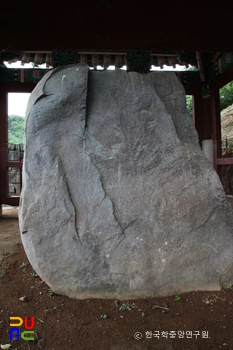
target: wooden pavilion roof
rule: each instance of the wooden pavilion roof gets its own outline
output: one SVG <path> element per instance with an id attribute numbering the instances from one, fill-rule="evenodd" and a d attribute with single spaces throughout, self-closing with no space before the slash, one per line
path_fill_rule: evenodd
<path id="1" fill-rule="evenodd" d="M 78 2 L 40 2 L 24 1 L 20 2 L 6 0 L 2 0 L 0 7 L 0 51 L 47 51 L 72 49 L 85 50 L 150 50 L 154 52 L 173 51 L 183 51 L 222 52 L 233 51 L 232 27 L 233 13 L 233 2 L 230 0 L 218 2 L 208 0 L 202 1 L 190 2 L 179 0 L 156 1 L 98 0 L 93 0 Z"/>

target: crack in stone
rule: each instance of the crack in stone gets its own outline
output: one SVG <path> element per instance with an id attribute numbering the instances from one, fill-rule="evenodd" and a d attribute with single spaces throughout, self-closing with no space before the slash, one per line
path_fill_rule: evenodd
<path id="1" fill-rule="evenodd" d="M 116 211 L 115 206 L 113 201 L 108 194 L 105 188 L 103 181 L 102 176 L 98 168 L 91 158 L 89 154 L 85 151 L 84 152 L 89 159 L 92 165 L 94 166 L 97 171 L 99 175 L 99 179 L 101 186 L 102 189 L 104 193 L 104 197 L 101 201 L 101 202 L 94 206 L 94 208 L 102 204 L 105 199 L 108 198 L 111 203 L 112 207 L 112 214 L 115 220 L 119 226 L 121 232 L 120 232 L 116 234 L 112 237 L 109 238 L 105 241 L 112 240 L 117 236 L 122 236 L 122 237 L 118 243 L 111 251 L 111 252 L 115 251 L 125 238 L 125 231 L 130 227 L 136 222 L 138 218 L 131 220 L 124 228 L 122 225 L 119 221 L 116 215 Z M 85 147 L 85 142 L 84 144 L 84 149 Z"/>
<path id="2" fill-rule="evenodd" d="M 113 239 L 114 239 L 115 236 L 123 236 L 119 243 L 111 250 L 111 252 L 115 250 L 124 239 L 125 237 L 125 229 L 126 229 L 134 223 L 132 222 L 130 222 L 124 229 L 121 224 L 118 220 L 115 213 L 115 208 L 113 200 L 110 198 L 105 188 L 102 178 L 102 176 L 98 168 L 94 162 L 92 160 L 89 154 L 85 151 L 84 152 L 89 159 L 91 163 L 95 168 L 98 173 L 99 177 L 100 184 L 102 189 L 104 193 L 104 198 L 100 201 L 102 202 L 98 204 L 94 207 L 101 205 L 104 200 L 104 199 L 108 198 L 112 206 L 112 214 L 116 223 L 117 223 L 121 231 L 108 239 L 108 240 Z M 134 221 L 136 221 L 135 219 Z"/>
<path id="3" fill-rule="evenodd" d="M 84 139 L 86 134 L 87 126 L 87 121 L 89 113 L 89 106 L 88 99 L 89 101 L 88 95 L 90 84 L 90 70 L 88 70 L 87 77 L 86 92 L 85 109 L 85 114 L 84 119 L 81 119 L 81 121 L 84 121 L 83 134 L 82 139 Z"/>
<path id="4" fill-rule="evenodd" d="M 124 234 L 122 233 L 123 236 L 119 243 L 111 250 L 111 253 L 115 251 L 125 238 Z M 110 255 L 111 255 L 111 254 L 110 253 Z"/>
<path id="5" fill-rule="evenodd" d="M 214 207 L 216 208 L 213 208 L 208 217 L 203 223 L 196 227 L 188 231 L 187 234 L 188 234 L 193 231 L 196 230 L 200 229 L 202 227 L 210 220 L 213 215 L 214 211 L 218 209 L 218 207 Z"/>
<path id="6" fill-rule="evenodd" d="M 84 124 L 81 131 L 82 131 L 82 135 L 81 135 L 78 133 L 73 133 L 74 136 L 78 136 L 79 138 L 83 140 L 85 136 L 87 127 L 88 105 L 88 99 L 89 81 L 89 70 L 87 76 L 87 81 L 86 86 L 80 95 L 82 95 L 85 91 L 86 95 L 86 98 L 85 102 L 83 106 L 81 106 L 81 110 L 85 111 L 84 112 L 84 117 L 82 117 L 81 122 L 84 122 Z"/>
<path id="7" fill-rule="evenodd" d="M 35 106 L 40 100 L 52 95 L 55 95 L 53 94 L 48 94 L 44 93 L 38 97 L 34 103 Z"/>
<path id="8" fill-rule="evenodd" d="M 111 198 L 108 196 L 109 199 L 112 205 L 112 209 L 113 209 L 112 213 L 121 230 L 121 234 L 124 234 L 124 228 L 123 230 L 122 226 L 118 220 L 115 213 L 115 206 Z M 102 180 L 101 179 L 101 184 L 105 192 L 106 194 L 106 192 L 103 186 Z"/>
<path id="9" fill-rule="evenodd" d="M 83 245 L 81 240 L 77 226 L 77 217 L 74 204 L 73 203 L 72 197 L 71 194 L 68 183 L 67 179 L 65 179 L 65 183 L 68 195 L 71 203 L 74 209 L 74 219 L 75 223 L 74 227 L 76 235 L 81 245 Z"/>
<path id="10" fill-rule="evenodd" d="M 125 231 L 125 230 L 132 226 L 137 220 L 139 218 L 137 218 L 133 220 L 128 223 L 123 229 L 124 233 Z"/>
<path id="11" fill-rule="evenodd" d="M 82 136 L 77 133 L 75 133 L 72 135 L 79 137 L 77 138 L 83 139 L 85 135 L 85 131 L 83 136 Z"/>
<path id="12" fill-rule="evenodd" d="M 122 230 L 122 236 L 123 236 L 119 243 L 112 249 L 112 252 L 116 250 L 121 243 L 125 238 L 125 230 L 132 226 L 137 220 L 139 218 L 137 218 L 133 220 L 128 223 Z M 121 227 L 120 223 L 119 226 Z"/>
<path id="13" fill-rule="evenodd" d="M 96 207 L 101 205 L 106 198 L 106 193 L 104 190 L 104 196 L 101 201 L 101 202 L 97 204 L 92 208 L 96 208 Z"/>

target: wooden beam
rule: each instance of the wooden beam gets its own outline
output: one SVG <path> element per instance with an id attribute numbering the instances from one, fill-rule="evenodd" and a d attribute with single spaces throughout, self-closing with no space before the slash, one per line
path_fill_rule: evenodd
<path id="1" fill-rule="evenodd" d="M 229 158 L 217 158 L 217 164 L 220 165 L 229 165 L 233 164 L 233 157 Z"/>
<path id="2" fill-rule="evenodd" d="M 2 90 L 2 89 L 7 93 L 31 93 L 34 88 L 36 85 L 36 83 L 31 83 L 25 82 L 27 83 L 15 82 L 9 82 L 11 83 L 5 82 L 7 83 L 2 82 L 0 85 L 0 89 Z"/>
<path id="3" fill-rule="evenodd" d="M 19 206 L 20 198 L 21 197 L 1 197 L 0 200 L 0 205 L 3 204 L 14 206 Z"/>
<path id="4" fill-rule="evenodd" d="M 10 161 L 12 162 L 7 162 L 6 165 L 7 168 L 12 167 L 18 168 L 22 168 L 22 164 L 24 163 L 17 161 Z"/>
<path id="5" fill-rule="evenodd" d="M 211 82 L 211 87 L 214 88 L 219 89 L 223 87 L 225 85 L 233 80 L 233 66 L 227 69 L 223 72 Z"/>

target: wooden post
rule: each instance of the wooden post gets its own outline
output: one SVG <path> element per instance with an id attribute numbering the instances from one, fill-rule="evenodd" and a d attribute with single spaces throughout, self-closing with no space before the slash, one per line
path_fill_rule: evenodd
<path id="1" fill-rule="evenodd" d="M 6 204 L 14 206 L 19 206 L 19 197 L 14 196 L 10 197 L 9 194 L 9 186 L 8 171 L 7 166 L 14 167 L 14 162 L 11 166 L 8 160 L 8 152 L 7 148 L 8 144 L 8 113 L 7 98 L 9 92 L 22 92 L 20 93 L 28 92 L 30 93 L 36 85 L 35 83 L 1 83 L 0 90 L 0 214 L 1 212 L 1 208 L 2 204 Z"/>
<path id="2" fill-rule="evenodd" d="M 201 89 L 198 89 L 193 95 L 193 114 L 194 124 L 199 137 L 199 142 L 200 146 L 202 145 L 202 141 L 204 136 L 203 133 L 203 125 L 202 127 L 203 119 L 203 107 L 202 102 Z"/>
<path id="3" fill-rule="evenodd" d="M 214 151 L 214 167 L 219 176 L 221 181 L 222 181 L 222 167 L 217 163 L 217 159 L 222 157 L 222 151 L 221 130 L 221 125 L 220 108 L 219 89 L 215 87 L 211 87 L 211 104 L 212 124 L 213 131 Z"/>
<path id="4" fill-rule="evenodd" d="M 1 200 L 2 197 L 7 197 L 9 193 L 8 174 L 6 170 L 6 165 L 8 158 L 8 153 L 7 149 L 8 141 L 8 127 L 7 106 L 7 94 L 6 90 L 2 87 L 1 86 L 0 95 L 0 126 L 1 124 L 0 132 L 0 216 L 2 212 L 2 206 L 3 202 Z"/>
<path id="5" fill-rule="evenodd" d="M 202 146 L 202 141 L 205 140 L 211 140 L 212 138 L 212 128 L 211 107 L 211 103 L 210 99 L 206 100 L 202 100 L 202 94 L 201 87 L 195 91 L 193 95 L 194 117 L 194 123 L 199 137 L 199 141 L 201 148 Z"/>

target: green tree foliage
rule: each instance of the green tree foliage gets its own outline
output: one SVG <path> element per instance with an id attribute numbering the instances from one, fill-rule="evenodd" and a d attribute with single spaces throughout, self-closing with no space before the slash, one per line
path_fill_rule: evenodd
<path id="1" fill-rule="evenodd" d="M 220 109 L 221 111 L 229 106 L 233 104 L 233 81 L 227 84 L 219 90 L 220 98 Z"/>
<path id="2" fill-rule="evenodd" d="M 19 116 L 15 115 L 11 115 L 9 116 L 8 117 L 8 142 L 18 144 L 23 143 L 24 127 L 24 117 Z"/>
<path id="3" fill-rule="evenodd" d="M 193 109 L 192 96 L 188 95 L 186 95 L 186 103 L 187 109 L 191 117 L 193 116 Z"/>

